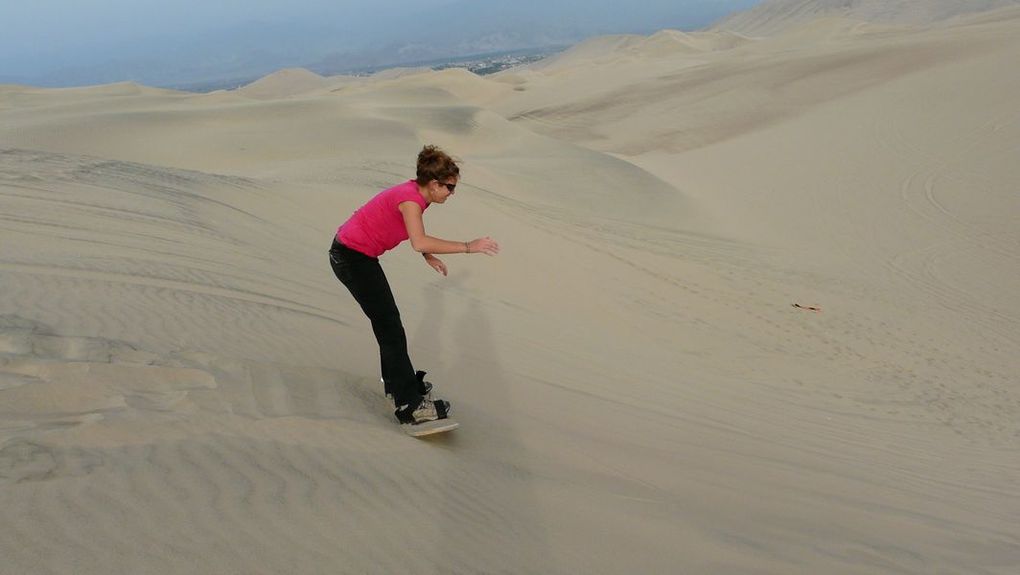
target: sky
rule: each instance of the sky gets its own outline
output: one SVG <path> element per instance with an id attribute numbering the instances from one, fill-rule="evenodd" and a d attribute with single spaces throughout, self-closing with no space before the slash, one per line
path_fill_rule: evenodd
<path id="1" fill-rule="evenodd" d="M 308 67 L 321 72 L 341 72 L 340 68 L 401 63 L 412 53 L 426 59 L 470 54 L 473 50 L 526 48 L 577 42 L 589 36 L 613 33 L 648 33 L 664 28 L 697 29 L 727 14 L 748 8 L 761 0 L 563 0 L 267 0 L 0 0 L 0 83 L 22 83 L 50 86 L 129 81 L 166 86 L 264 74 L 285 67 Z"/>
<path id="2" fill-rule="evenodd" d="M 42 54 L 64 54 L 71 56 L 76 50 L 135 43 L 143 46 L 169 37 L 200 34 L 253 22 L 277 22 L 291 24 L 325 22 L 341 22 L 348 19 L 368 21 L 375 17 L 381 23 L 400 15 L 454 3 L 454 0 L 289 0 L 177 0 L 170 2 L 163 0 L 0 0 L 0 52 L 21 56 L 32 56 Z"/>

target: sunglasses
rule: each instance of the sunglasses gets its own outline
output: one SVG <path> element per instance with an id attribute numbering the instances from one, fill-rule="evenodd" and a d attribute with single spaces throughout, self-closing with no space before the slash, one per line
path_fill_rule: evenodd
<path id="1" fill-rule="evenodd" d="M 449 192 L 452 193 L 454 192 L 457 184 L 455 183 L 448 183 L 442 182 L 437 180 L 437 183 L 442 186 L 446 187 Z"/>

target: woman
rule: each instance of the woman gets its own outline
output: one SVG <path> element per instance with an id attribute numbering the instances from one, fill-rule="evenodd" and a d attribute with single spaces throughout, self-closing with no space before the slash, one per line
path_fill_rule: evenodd
<path id="1" fill-rule="evenodd" d="M 332 269 L 337 277 L 349 290 L 370 320 L 380 349 L 382 376 L 386 395 L 392 395 L 396 409 L 395 415 L 402 424 L 418 424 L 448 417 L 450 402 L 431 398 L 431 385 L 423 380 L 424 372 L 415 372 L 408 355 L 406 337 L 390 287 L 378 260 L 380 255 L 408 239 L 415 251 L 422 253 L 427 264 L 443 275 L 447 275 L 446 265 L 434 254 L 481 253 L 492 256 L 498 253 L 499 245 L 488 236 L 467 242 L 451 241 L 426 235 L 422 217 L 425 210 L 433 204 L 443 204 L 452 196 L 459 181 L 459 167 L 453 159 L 437 147 L 428 145 L 418 154 L 416 178 L 381 192 L 354 213 L 338 230 L 329 252 Z"/>

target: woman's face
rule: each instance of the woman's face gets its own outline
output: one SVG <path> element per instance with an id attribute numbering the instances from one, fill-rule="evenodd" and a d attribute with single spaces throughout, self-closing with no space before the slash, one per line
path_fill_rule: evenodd
<path id="1" fill-rule="evenodd" d="M 433 180 L 430 184 L 430 190 L 433 202 L 441 204 L 445 202 L 447 198 L 454 194 L 454 189 L 460 179 L 452 176 L 439 180 Z"/>

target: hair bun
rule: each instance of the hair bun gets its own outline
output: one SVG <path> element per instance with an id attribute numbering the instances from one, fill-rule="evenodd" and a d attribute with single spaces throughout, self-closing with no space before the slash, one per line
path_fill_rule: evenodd
<path id="1" fill-rule="evenodd" d="M 442 180 L 459 177 L 459 167 L 453 159 L 437 146 L 430 144 L 424 146 L 417 156 L 417 182 L 421 185 L 425 185 L 432 180 Z"/>

